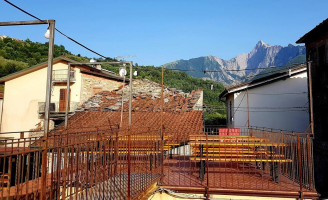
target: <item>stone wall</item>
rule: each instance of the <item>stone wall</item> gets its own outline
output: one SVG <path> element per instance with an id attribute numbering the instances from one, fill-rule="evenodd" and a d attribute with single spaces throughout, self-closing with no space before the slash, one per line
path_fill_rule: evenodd
<path id="1" fill-rule="evenodd" d="M 118 89 L 122 84 L 122 82 L 94 76 L 93 75 L 83 74 L 82 73 L 81 97 L 80 104 L 82 104 L 88 100 L 89 98 L 93 96 L 93 92 L 95 91 L 99 91 L 99 87 L 101 90 L 102 91 L 112 91 Z"/>

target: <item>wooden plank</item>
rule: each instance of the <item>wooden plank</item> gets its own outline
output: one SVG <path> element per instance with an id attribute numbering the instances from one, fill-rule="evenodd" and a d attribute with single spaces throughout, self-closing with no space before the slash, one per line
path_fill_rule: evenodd
<path id="1" fill-rule="evenodd" d="M 244 141 L 246 142 L 251 141 L 255 142 L 256 141 L 260 142 L 269 141 L 269 139 L 267 138 L 255 138 L 251 137 L 245 138 L 247 137 L 243 137 L 237 138 L 239 137 L 234 138 L 222 137 L 209 137 L 208 140 L 206 140 L 206 137 L 195 137 L 197 138 L 190 137 L 190 141 L 221 141 L 221 142 L 228 141 Z"/>
<path id="2" fill-rule="evenodd" d="M 254 153 L 267 152 L 267 150 L 263 149 L 254 150 L 238 148 L 217 148 L 209 147 L 208 150 L 209 153 L 214 153 L 212 152 L 217 153 Z M 193 148 L 193 152 L 200 152 L 199 148 Z"/>
<path id="3" fill-rule="evenodd" d="M 246 157 L 244 158 L 251 157 L 257 157 L 263 159 L 269 159 L 271 157 L 275 157 L 273 158 L 277 157 L 284 158 L 285 156 L 281 154 L 279 154 L 269 155 L 265 153 L 261 154 L 211 154 L 209 151 L 208 153 L 208 157 L 225 158 L 242 157 Z M 193 156 L 197 157 L 201 156 L 200 155 L 196 153 L 197 154 L 193 154 Z M 205 156 L 207 155 L 202 155 Z"/>
<path id="4" fill-rule="evenodd" d="M 245 147 L 243 148 L 252 147 L 267 147 L 271 146 L 278 147 L 282 147 L 287 146 L 286 144 L 282 143 L 271 143 L 267 142 L 263 143 L 249 142 L 232 143 L 222 142 L 207 142 L 208 146 L 215 146 L 219 147 L 223 146 L 223 147 L 227 146 L 232 147 Z M 191 144 L 192 146 L 199 145 L 204 145 L 205 148 L 206 144 L 207 143 L 201 142 L 197 142 L 197 141 Z"/>
<path id="5" fill-rule="evenodd" d="M 210 158 L 202 157 L 203 158 L 197 157 L 191 157 L 190 160 L 195 161 L 209 160 L 210 161 L 228 162 L 292 162 L 292 160 L 290 159 L 271 159 L 253 158 L 218 158 L 208 157 Z"/>

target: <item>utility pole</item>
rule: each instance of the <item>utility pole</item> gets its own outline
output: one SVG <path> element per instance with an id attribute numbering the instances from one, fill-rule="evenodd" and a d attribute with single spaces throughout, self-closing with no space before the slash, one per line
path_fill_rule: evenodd
<path id="1" fill-rule="evenodd" d="M 161 94 L 161 125 L 160 129 L 161 139 L 161 175 L 160 184 L 163 184 L 164 170 L 164 164 L 163 166 L 164 158 L 164 134 L 163 119 L 164 97 L 164 66 L 162 66 L 162 77 Z"/>
<path id="2" fill-rule="evenodd" d="M 129 88 L 130 86 L 129 90 L 130 88 L 129 104 L 129 129 L 131 129 L 132 116 L 131 115 L 132 111 L 131 113 L 132 107 L 132 72 L 133 62 L 131 61 L 129 62 L 130 66 L 130 77 Z"/>
<path id="3" fill-rule="evenodd" d="M 55 22 L 53 19 L 53 21 L 49 23 L 49 29 L 50 33 L 49 40 L 48 61 L 47 75 L 46 92 L 45 114 L 44 125 L 43 149 L 42 152 L 42 167 L 41 172 L 42 176 L 41 183 L 41 199 L 44 200 L 46 199 L 47 172 L 47 152 L 48 142 L 49 124 L 50 108 L 51 96 L 52 78 L 53 60 L 54 42 L 54 38 Z"/>
<path id="4" fill-rule="evenodd" d="M 131 117 L 132 113 L 132 69 L 133 63 L 131 62 L 133 61 L 129 62 L 130 66 L 130 80 L 129 84 L 130 88 L 129 89 L 130 92 L 129 97 L 129 126 L 128 143 L 128 200 L 132 199 L 131 198 L 131 141 L 132 129 L 131 131 L 132 115 Z"/>
<path id="5" fill-rule="evenodd" d="M 53 20 L 51 21 L 49 21 L 49 29 L 50 33 L 49 40 L 48 61 L 47 75 L 46 90 L 45 112 L 44 127 L 44 137 L 46 137 L 47 138 L 49 130 L 49 121 L 50 111 L 51 93 L 52 79 L 53 59 L 54 43 L 54 39 L 55 21 Z"/>
<path id="6" fill-rule="evenodd" d="M 48 24 L 49 34 L 49 42 L 48 57 L 48 61 L 46 89 L 45 111 L 44 124 L 44 136 L 42 139 L 42 156 L 41 177 L 41 195 L 40 199 L 44 200 L 45 198 L 46 200 L 46 188 L 47 182 L 46 184 L 47 162 L 47 139 L 49 131 L 49 121 L 50 109 L 49 111 L 50 106 L 51 96 L 52 74 L 53 57 L 54 41 L 55 20 L 36 20 L 32 21 L 22 21 L 4 22 L 0 22 L 0 26 L 8 26 L 31 25 L 35 25 Z"/>
<path id="7" fill-rule="evenodd" d="M 65 129 L 67 129 L 68 123 L 68 114 L 70 107 L 70 75 L 71 67 L 71 63 L 68 63 L 67 81 L 67 85 L 66 98 L 66 102 L 65 117 Z"/>

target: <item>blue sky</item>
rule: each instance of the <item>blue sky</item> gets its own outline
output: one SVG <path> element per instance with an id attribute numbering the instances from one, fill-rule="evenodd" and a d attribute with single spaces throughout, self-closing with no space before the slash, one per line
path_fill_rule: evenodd
<path id="1" fill-rule="evenodd" d="M 135 55 L 127 60 L 132 60 L 140 65 L 153 65 L 157 66 L 165 63 L 181 59 L 188 59 L 202 56 L 213 55 L 229 60 L 239 54 L 251 51 L 259 40 L 274 45 L 283 45 L 294 44 L 297 39 L 328 17 L 328 0 L 322 0 L 192 0 L 99 0 L 95 1 L 89 0 L 58 0 L 54 1 L 36 0 L 10 0 L 15 4 L 43 19 L 56 19 L 56 28 L 94 50 L 108 57 Z M 22 39 L 30 38 L 32 41 L 47 42 L 43 35 L 47 26 L 0 27 L 0 34 Z M 0 21 L 31 20 L 33 19 L 2 1 L 0 1 Z M 76 45 L 57 33 L 54 43 L 64 45 L 67 49 L 74 53 L 96 58 L 97 56 Z"/>

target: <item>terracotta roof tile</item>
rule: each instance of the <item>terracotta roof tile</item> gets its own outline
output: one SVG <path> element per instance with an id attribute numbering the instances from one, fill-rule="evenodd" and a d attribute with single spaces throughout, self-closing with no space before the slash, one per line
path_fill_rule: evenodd
<path id="1" fill-rule="evenodd" d="M 120 124 L 121 118 L 121 113 L 123 113 L 122 127 L 120 130 L 120 134 L 127 132 L 128 126 L 128 86 L 116 91 L 104 91 L 97 94 L 90 98 L 75 115 L 69 118 L 68 125 L 70 131 L 78 129 L 88 131 L 94 130 L 108 129 L 110 125 L 116 124 Z M 166 136 L 170 136 L 172 140 L 185 141 L 189 139 L 189 135 L 203 134 L 203 111 L 198 111 L 193 108 L 201 96 L 201 91 L 192 91 L 191 94 L 180 93 L 165 87 L 165 94 L 163 118 L 164 132 Z M 132 124 L 131 129 L 132 133 L 136 133 L 153 129 L 160 130 L 161 118 L 161 100 L 160 96 L 161 86 L 153 82 L 136 80 L 134 82 L 132 108 Z M 64 127 L 62 125 L 53 133 L 59 132 Z M 121 112 L 122 100 L 122 91 L 123 93 L 123 112 Z"/>

